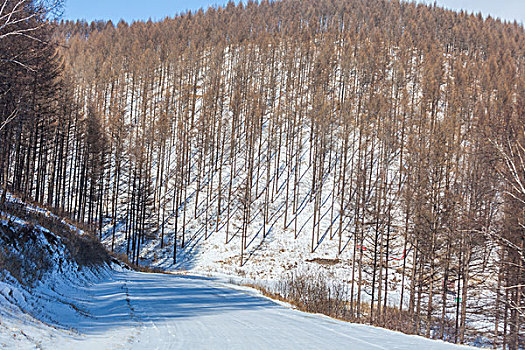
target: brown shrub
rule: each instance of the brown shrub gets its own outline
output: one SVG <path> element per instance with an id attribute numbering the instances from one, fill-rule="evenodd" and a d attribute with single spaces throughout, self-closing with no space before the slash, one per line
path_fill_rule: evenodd
<path id="1" fill-rule="evenodd" d="M 152 267 L 148 266 L 137 265 L 129 260 L 129 257 L 124 253 L 111 253 L 112 260 L 116 263 L 122 265 L 126 268 L 137 271 L 149 273 L 167 273 L 167 272 L 159 268 Z"/>
<path id="2" fill-rule="evenodd" d="M 335 318 L 344 319 L 347 317 L 347 291 L 345 286 L 340 284 L 330 283 L 330 281 L 320 274 L 313 274 L 306 273 L 302 274 L 292 274 L 278 283 L 273 293 L 281 295 L 283 299 L 289 302 L 304 311 L 314 313 L 321 313 Z"/>
<path id="3" fill-rule="evenodd" d="M 110 261 L 110 256 L 103 245 L 98 241 L 94 235 L 85 230 L 85 235 L 80 235 L 71 229 L 70 225 L 50 215 L 46 215 L 42 213 L 28 210 L 24 204 L 18 203 L 8 202 L 3 205 L 5 211 L 34 225 L 38 225 L 52 232 L 59 237 L 66 247 L 71 259 L 81 266 L 99 266 Z M 56 236 L 42 231 L 50 244 L 56 245 Z M 77 223 L 71 225 L 77 227 Z"/>
<path id="4" fill-rule="evenodd" d="M 0 249 L 0 269 L 6 271 L 20 283 L 27 286 L 32 287 L 43 277 L 45 273 L 51 269 L 53 265 L 48 248 L 39 243 L 32 227 L 22 227 L 18 230 L 14 230 L 8 227 L 2 226 L 0 230 L 2 234 L 2 238 L 7 244 Z M 7 243 L 12 248 L 8 249 Z"/>

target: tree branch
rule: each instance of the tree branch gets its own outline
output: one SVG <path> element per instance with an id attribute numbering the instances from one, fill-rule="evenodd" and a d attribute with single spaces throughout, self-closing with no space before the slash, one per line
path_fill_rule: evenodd
<path id="1" fill-rule="evenodd" d="M 11 114 L 11 115 L 7 117 L 5 121 L 0 125 L 0 131 L 1 131 L 13 120 L 17 117 L 18 113 L 18 109 L 15 109 Z"/>

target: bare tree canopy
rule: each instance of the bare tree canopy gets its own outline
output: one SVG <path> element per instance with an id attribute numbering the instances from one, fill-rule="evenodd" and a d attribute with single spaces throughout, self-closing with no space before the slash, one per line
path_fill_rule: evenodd
<path id="1" fill-rule="evenodd" d="M 11 104 L 12 107 L 5 110 L 3 116 L 0 114 L 0 132 L 10 123 L 18 117 L 23 103 L 22 94 L 12 94 L 16 88 L 24 80 L 28 73 L 33 74 L 37 72 L 41 63 L 40 57 L 50 54 L 54 50 L 50 47 L 52 35 L 50 28 L 52 21 L 60 16 L 62 8 L 62 0 L 3 0 L 0 7 L 0 77 L 4 80 L 0 87 L 0 100 L 9 99 L 6 104 Z"/>
<path id="2" fill-rule="evenodd" d="M 49 20 L 55 19 L 61 15 L 63 0 L 4 0 L 0 9 L 0 40 L 10 36 L 21 36 L 37 40 L 40 40 L 34 33 L 44 25 Z"/>

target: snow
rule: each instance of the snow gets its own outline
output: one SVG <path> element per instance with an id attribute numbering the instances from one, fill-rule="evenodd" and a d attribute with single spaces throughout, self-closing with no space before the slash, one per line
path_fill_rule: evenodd
<path id="1" fill-rule="evenodd" d="M 332 319 L 325 316 L 303 313 L 272 301 L 250 288 L 232 285 L 221 279 L 189 275 L 150 274 L 124 270 L 119 271 L 106 269 L 97 273 L 85 273 L 83 281 L 76 283 L 51 277 L 51 283 L 42 284 L 31 293 L 21 290 L 16 291 L 17 297 L 9 297 L 8 290 L 13 288 L 4 283 L 0 283 L 0 347 L 27 349 L 194 349 L 298 349 L 453 349 L 468 348 L 415 336 L 411 336 L 375 327 L 348 323 Z"/>

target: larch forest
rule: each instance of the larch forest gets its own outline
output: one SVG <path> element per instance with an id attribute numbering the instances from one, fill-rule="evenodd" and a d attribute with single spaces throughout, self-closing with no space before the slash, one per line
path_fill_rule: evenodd
<path id="1" fill-rule="evenodd" d="M 266 249 L 266 243 L 286 237 L 305 249 L 286 279 L 272 293 L 308 311 L 455 343 L 507 349 L 525 349 L 525 31 L 522 24 L 400 0 L 249 0 L 145 22 L 67 21 L 53 18 L 49 11 L 60 1 L 2 0 L 0 14 L 0 209 L 13 196 L 47 209 L 86 230 L 114 256 L 140 268 L 162 258 L 165 269 L 175 269 L 191 255 L 187 248 L 203 246 L 206 251 L 228 247 L 231 272 L 240 275 L 249 264 L 279 263 L 279 249 L 255 261 L 253 256 Z M 319 270 L 341 269 L 339 275 L 326 275 L 326 287 L 316 285 L 318 270 L 300 273 L 307 260 Z M 203 245 L 214 238 L 214 245 Z"/>

